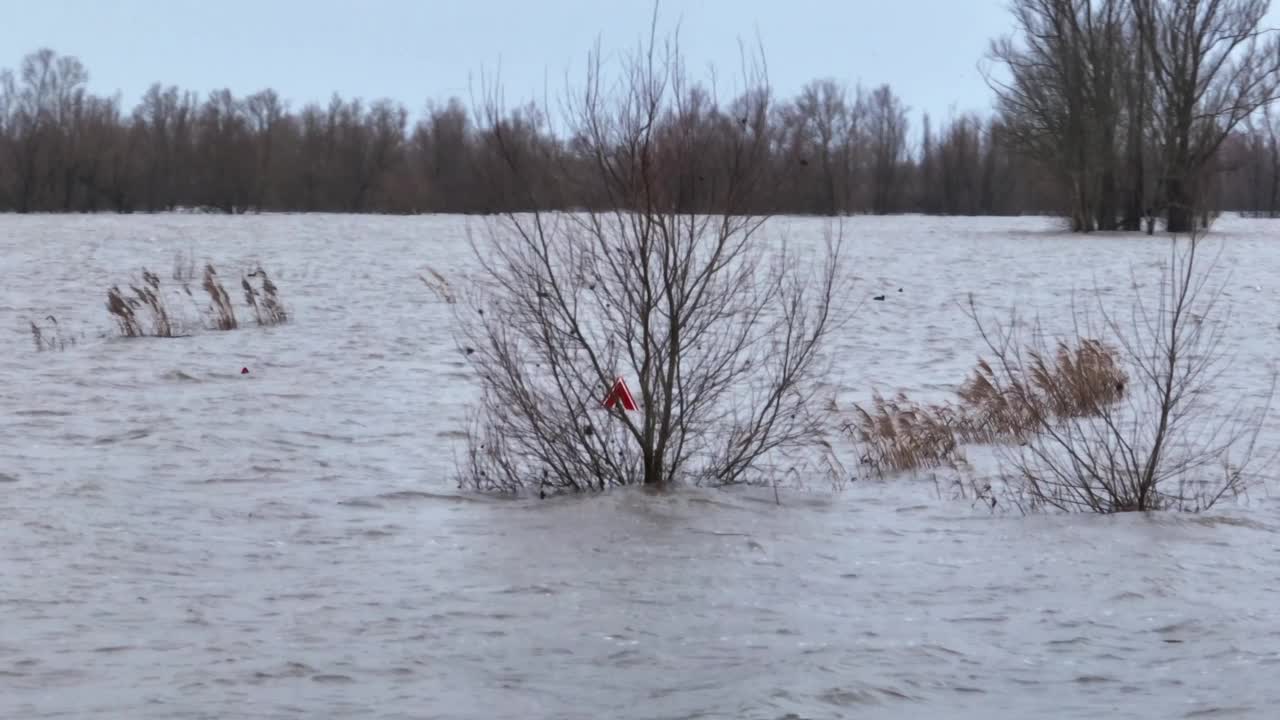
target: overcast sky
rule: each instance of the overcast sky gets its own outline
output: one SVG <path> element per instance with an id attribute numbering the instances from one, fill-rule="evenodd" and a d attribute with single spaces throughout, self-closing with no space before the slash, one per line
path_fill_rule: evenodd
<path id="1" fill-rule="evenodd" d="M 392 97 L 417 114 L 428 99 L 468 98 L 468 78 L 501 65 L 508 101 L 538 94 L 549 80 L 553 92 L 563 88 L 566 70 L 572 79 L 581 76 L 585 55 L 598 37 L 606 51 L 632 47 L 647 29 L 652 4 L 635 0 L 37 0 L 0 0 L 0 67 L 16 67 L 23 55 L 43 45 L 80 58 L 89 69 L 93 91 L 120 94 L 130 108 L 153 81 L 205 93 L 226 86 L 240 96 L 270 86 L 296 107 L 310 101 L 326 101 L 333 92 L 370 99 Z M 667 0 L 660 5 L 660 26 L 668 30 L 680 22 L 682 43 L 692 70 L 699 72 L 713 63 L 723 75 L 737 68 L 739 40 L 762 40 L 776 93 L 790 97 L 808 80 L 826 76 L 866 86 L 889 82 L 918 119 L 920 110 L 944 117 L 953 111 L 987 111 L 992 101 L 977 66 L 991 38 L 1011 29 L 1005 0 Z"/>

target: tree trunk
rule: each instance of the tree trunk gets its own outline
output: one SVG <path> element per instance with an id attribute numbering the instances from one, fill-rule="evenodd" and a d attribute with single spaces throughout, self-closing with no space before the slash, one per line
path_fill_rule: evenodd
<path id="1" fill-rule="evenodd" d="M 1195 214 L 1192 198 L 1193 195 L 1184 179 L 1180 177 L 1170 177 L 1165 180 L 1166 198 L 1166 229 L 1171 233 L 1187 233 L 1193 229 Z"/>
<path id="2" fill-rule="evenodd" d="M 1117 229 L 1115 200 L 1116 194 L 1116 181 L 1114 168 L 1108 167 L 1102 173 L 1100 184 L 1100 190 L 1095 215 L 1097 219 L 1096 228 L 1101 231 L 1111 231 Z"/>
<path id="3" fill-rule="evenodd" d="M 1129 88 L 1131 92 L 1128 143 L 1129 185 L 1126 206 L 1122 228 L 1127 231 L 1138 231 L 1142 229 L 1142 220 L 1146 211 L 1145 192 L 1144 146 L 1144 125 L 1146 117 L 1146 67 L 1144 43 L 1138 41 L 1136 74 L 1137 78 L 1137 88 Z"/>

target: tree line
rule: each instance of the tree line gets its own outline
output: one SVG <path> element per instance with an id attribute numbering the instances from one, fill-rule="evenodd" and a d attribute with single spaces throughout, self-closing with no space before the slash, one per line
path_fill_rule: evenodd
<path id="1" fill-rule="evenodd" d="M 664 200 L 688 210 L 722 210 L 734 148 L 750 135 L 762 176 L 750 198 L 731 201 L 747 212 L 800 214 L 905 213 L 996 215 L 1052 213 L 1065 215 L 1076 230 L 1134 228 L 1158 211 L 1178 231 L 1218 209 L 1280 215 L 1280 117 L 1269 110 L 1280 76 L 1280 51 L 1259 31 L 1265 0 L 1014 0 L 1015 34 L 992 43 L 994 113 L 961 115 L 938 122 L 925 114 L 913 129 L 906 103 L 887 85 L 866 89 L 829 79 L 813 80 L 791 99 L 774 99 L 766 84 L 724 101 L 697 83 L 675 89 L 679 98 L 650 135 L 684 157 L 664 177 Z M 490 102 L 471 109 L 456 98 L 430 105 L 412 124 L 406 106 L 389 100 L 333 99 L 293 109 L 272 89 L 241 97 L 224 88 L 204 96 L 157 83 L 128 111 L 118 97 L 90 93 L 83 62 L 44 48 L 23 58 L 16 72 L 0 72 L 0 210 L 26 212 L 214 210 L 219 212 L 292 211 L 407 213 L 482 213 L 529 209 L 600 208 L 614 201 L 591 178 L 582 137 L 561 136 L 536 104 L 499 110 Z M 529 177 L 541 178 L 536 195 L 527 191 Z"/>

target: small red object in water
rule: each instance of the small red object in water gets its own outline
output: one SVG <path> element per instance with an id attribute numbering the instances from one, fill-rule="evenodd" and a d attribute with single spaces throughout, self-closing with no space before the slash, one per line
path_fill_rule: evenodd
<path id="1" fill-rule="evenodd" d="M 247 367 L 243 367 L 241 371 L 241 374 L 249 374 L 249 371 Z"/>
<path id="2" fill-rule="evenodd" d="M 604 405 L 605 409 L 610 409 L 620 403 L 626 411 L 635 411 L 637 407 L 633 398 L 627 387 L 623 378 L 619 377 L 616 381 L 605 400 Z"/>

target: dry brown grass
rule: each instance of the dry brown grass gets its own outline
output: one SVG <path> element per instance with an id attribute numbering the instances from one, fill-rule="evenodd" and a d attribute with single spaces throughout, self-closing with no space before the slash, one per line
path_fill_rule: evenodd
<path id="1" fill-rule="evenodd" d="M 1028 387 L 1021 383 L 1006 385 L 1000 383 L 995 372 L 985 359 L 980 359 L 973 371 L 956 392 L 964 409 L 963 420 L 957 430 L 966 442 L 987 443 L 1007 439 L 1020 439 L 1038 427 L 1037 413 L 1041 406 L 1028 392 Z"/>
<path id="2" fill-rule="evenodd" d="M 928 468 L 957 468 L 966 463 L 960 444 L 1020 441 L 1041 430 L 1045 420 L 1094 416 L 1123 397 L 1127 378 L 1116 359 L 1116 352 L 1096 340 L 1084 339 L 1074 346 L 1060 341 L 1052 359 L 1028 349 L 1025 376 L 998 372 L 983 358 L 957 391 L 958 404 L 919 404 L 900 392 L 890 401 L 874 393 L 870 411 L 854 404 L 852 418 L 842 429 L 864 449 L 860 461 L 879 475 Z"/>
<path id="3" fill-rule="evenodd" d="M 178 323 L 166 304 L 159 276 L 143 267 L 141 283 L 129 284 L 125 290 L 116 284 L 107 291 L 107 309 L 116 322 L 120 335 L 127 337 L 180 337 Z M 208 262 L 204 267 L 201 286 L 210 299 L 207 307 L 198 301 L 190 283 L 180 279 L 180 291 L 193 301 L 196 312 L 205 320 L 200 324 L 222 331 L 234 330 L 240 327 L 231 296 L 221 281 L 214 266 Z M 278 325 L 288 321 L 288 314 L 280 301 L 278 288 L 260 267 L 242 280 L 246 300 L 252 309 L 260 326 Z M 181 263 L 175 263 L 175 277 L 186 278 L 188 274 Z M 33 324 L 33 334 L 38 345 L 46 338 L 41 335 L 42 330 Z M 260 284 L 256 285 L 249 278 L 257 279 Z"/>
<path id="4" fill-rule="evenodd" d="M 431 268 L 427 268 L 427 272 L 431 277 L 429 278 L 420 274 L 419 277 L 424 284 L 441 300 L 447 304 L 451 305 L 457 303 L 457 296 L 448 280 L 442 274 Z"/>
<path id="5" fill-rule="evenodd" d="M 1123 398 L 1128 377 L 1117 361 L 1117 352 L 1095 339 L 1085 338 L 1074 348 L 1064 341 L 1059 342 L 1054 362 L 1046 362 L 1043 357 L 1032 353 L 1031 371 L 1032 381 L 1051 414 L 1059 418 L 1096 416 L 1104 408 Z"/>
<path id="6" fill-rule="evenodd" d="M 955 429 L 958 419 L 953 408 L 939 405 L 922 405 L 910 400 L 903 392 L 888 401 L 877 393 L 873 395 L 871 412 L 858 405 L 853 405 L 853 420 L 844 426 L 844 430 L 865 448 L 860 461 L 882 477 L 886 471 L 899 472 L 925 468 L 949 467 L 955 469 L 966 462 L 957 440 Z"/>
<path id="7" fill-rule="evenodd" d="M 214 267 L 210 264 L 206 264 L 203 277 L 202 286 L 210 297 L 210 304 L 209 309 L 215 326 L 218 330 L 227 331 L 236 329 L 238 325 L 229 295 L 223 285 L 219 282 Z"/>
<path id="8" fill-rule="evenodd" d="M 163 297 L 159 276 L 143 268 L 141 284 L 131 284 L 128 292 L 122 291 L 119 286 L 113 286 L 108 290 L 107 309 L 116 321 L 122 336 L 131 338 L 144 336 L 161 337 L 175 337 L 175 327 Z M 144 322 L 144 315 L 149 315 L 150 322 Z"/>
<path id="9" fill-rule="evenodd" d="M 279 299 L 277 286 L 272 282 L 265 270 L 260 267 L 242 279 L 242 287 L 244 291 L 246 300 L 253 310 L 258 326 L 271 326 L 283 324 L 288 321 L 288 314 Z M 260 278 L 261 288 L 256 288 L 249 278 Z"/>
<path id="10" fill-rule="evenodd" d="M 1052 359 L 1035 350 L 1026 350 L 1025 373 L 996 372 L 985 359 L 980 359 L 972 374 L 957 391 L 965 410 L 964 419 L 958 431 L 967 442 L 993 442 L 1003 440 L 1020 440 L 1039 430 L 1045 420 L 1094 416 L 1123 397 L 1128 378 L 1116 359 L 1117 352 L 1095 339 L 1083 338 L 1075 346 L 1060 340 Z"/>

